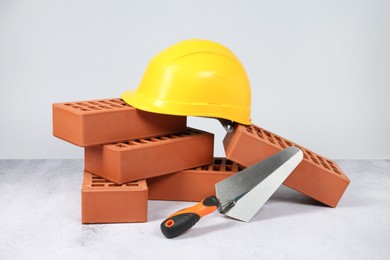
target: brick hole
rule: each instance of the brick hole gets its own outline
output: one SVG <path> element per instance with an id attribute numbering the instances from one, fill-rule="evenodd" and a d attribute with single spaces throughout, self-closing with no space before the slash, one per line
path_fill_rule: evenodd
<path id="1" fill-rule="evenodd" d="M 321 164 L 327 169 L 330 170 L 329 166 L 327 165 L 322 161 L 321 160 Z"/>
<path id="2" fill-rule="evenodd" d="M 216 164 L 220 165 L 222 163 L 222 159 L 221 159 L 217 158 L 219 159 L 214 159 L 214 164 Z"/>
<path id="3" fill-rule="evenodd" d="M 201 166 L 201 169 L 204 170 L 209 170 L 209 165 L 204 165 L 206 166 Z"/>
<path id="4" fill-rule="evenodd" d="M 334 165 L 332 161 L 328 160 L 326 160 L 330 166 L 331 165 L 333 168 L 334 166 Z"/>
<path id="5" fill-rule="evenodd" d="M 286 148 L 286 145 L 283 143 L 279 141 L 279 143 L 278 141 L 279 145 L 283 148 Z"/>
<path id="6" fill-rule="evenodd" d="M 261 132 L 256 132 L 258 137 L 262 139 L 264 139 L 264 138 Z"/>
<path id="7" fill-rule="evenodd" d="M 139 186 L 138 183 L 128 183 L 124 185 L 127 185 L 125 186 L 131 187 L 135 187 Z"/>
<path id="8" fill-rule="evenodd" d="M 93 178 L 92 183 L 97 183 L 108 182 L 104 179 L 100 178 L 101 179 L 94 179 Z"/>
<path id="9" fill-rule="evenodd" d="M 233 161 L 226 159 L 226 165 L 232 165 L 235 163 Z"/>
<path id="10" fill-rule="evenodd" d="M 110 103 L 110 105 L 120 107 L 118 108 L 123 108 L 123 106 L 127 106 L 127 105 L 124 101 L 120 100 L 108 100 Z"/>
<path id="11" fill-rule="evenodd" d="M 226 165 L 226 171 L 233 171 L 233 169 L 232 165 Z"/>
<path id="12" fill-rule="evenodd" d="M 89 109 L 83 108 L 80 110 L 85 111 L 91 111 Z"/>
<path id="13" fill-rule="evenodd" d="M 114 101 L 110 100 L 106 100 L 103 102 L 107 105 L 115 107 L 120 107 L 118 103 Z"/>
<path id="14" fill-rule="evenodd" d="M 263 131 L 259 128 L 254 126 L 253 127 L 256 132 L 261 132 Z"/>
<path id="15" fill-rule="evenodd" d="M 94 101 L 90 101 L 86 103 L 88 103 L 94 105 L 99 105 L 99 103 Z"/>
<path id="16" fill-rule="evenodd" d="M 268 137 L 272 137 L 270 133 L 267 131 L 263 130 L 263 131 Z"/>
<path id="17" fill-rule="evenodd" d="M 268 137 L 269 141 L 274 144 L 275 144 L 275 141 L 270 137 Z"/>
<path id="18" fill-rule="evenodd" d="M 106 109 L 113 109 L 111 107 L 102 105 L 98 105 L 99 108 Z"/>
<path id="19" fill-rule="evenodd" d="M 309 158 L 306 153 L 303 153 L 303 155 L 305 159 L 309 159 Z"/>
<path id="20" fill-rule="evenodd" d="M 319 165 L 319 162 L 317 161 L 318 160 L 313 157 L 310 157 L 313 162 Z"/>
<path id="21" fill-rule="evenodd" d="M 147 143 L 147 141 L 140 139 L 136 139 L 131 142 L 132 143 L 139 144 L 143 144 Z"/>
<path id="22" fill-rule="evenodd" d="M 313 157 L 313 155 L 310 151 L 306 150 L 307 153 L 312 157 Z"/>
<path id="23" fill-rule="evenodd" d="M 200 132 L 191 130 L 189 130 L 183 133 L 188 136 L 189 136 L 197 134 L 201 133 Z"/>
<path id="24" fill-rule="evenodd" d="M 250 126 L 246 126 L 246 128 L 247 132 L 252 133 L 253 132 L 251 127 Z"/>
<path id="25" fill-rule="evenodd" d="M 286 140 L 285 139 L 285 143 L 286 143 L 288 147 L 293 146 L 292 143 Z"/>
<path id="26" fill-rule="evenodd" d="M 104 184 L 91 184 L 92 187 L 104 187 Z"/>
<path id="27" fill-rule="evenodd" d="M 241 171 L 245 169 L 246 168 L 240 165 L 238 165 L 238 171 Z"/>
<path id="28" fill-rule="evenodd" d="M 121 144 L 117 144 L 114 146 L 121 148 L 127 147 L 128 146 L 123 143 L 119 143 Z"/>
<path id="29" fill-rule="evenodd" d="M 122 185 L 117 184 L 113 183 L 107 185 L 110 187 L 121 187 Z"/>
<path id="30" fill-rule="evenodd" d="M 125 101 L 121 99 L 114 99 L 110 100 L 110 101 L 115 103 L 119 105 L 123 105 L 127 106 L 127 105 Z"/>
<path id="31" fill-rule="evenodd" d="M 308 154 L 309 156 L 313 156 L 312 155 L 308 153 L 308 150 L 303 148 L 300 149 L 302 150 L 304 154 Z"/>
<path id="32" fill-rule="evenodd" d="M 102 177 L 98 176 L 92 176 L 92 179 L 104 179 Z"/>
<path id="33" fill-rule="evenodd" d="M 221 166 L 219 165 L 213 165 L 213 168 L 211 168 L 215 171 L 220 171 L 221 170 Z"/>
<path id="34" fill-rule="evenodd" d="M 110 105 L 114 108 L 117 109 L 121 109 L 126 108 L 124 106 L 120 105 Z"/>
<path id="35" fill-rule="evenodd" d="M 72 106 L 72 104 L 68 103 L 63 104 L 66 106 Z"/>

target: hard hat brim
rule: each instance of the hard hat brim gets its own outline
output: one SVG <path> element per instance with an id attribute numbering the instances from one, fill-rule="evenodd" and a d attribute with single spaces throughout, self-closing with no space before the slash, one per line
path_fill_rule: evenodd
<path id="1" fill-rule="evenodd" d="M 153 97 L 153 98 L 142 94 L 135 90 L 128 90 L 121 94 L 121 98 L 128 104 L 138 109 L 149 112 L 172 115 L 185 116 L 195 116 L 206 117 L 221 118 L 231 120 L 241 124 L 247 125 L 251 125 L 251 120 L 245 119 L 246 115 L 250 114 L 250 109 L 245 109 L 234 107 L 224 104 L 219 104 L 199 103 L 191 104 L 170 100 L 165 100 Z M 237 115 L 233 117 L 232 115 Z"/>

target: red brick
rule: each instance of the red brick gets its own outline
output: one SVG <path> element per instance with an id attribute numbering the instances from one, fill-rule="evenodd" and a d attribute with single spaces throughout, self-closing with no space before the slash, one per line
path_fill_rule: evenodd
<path id="1" fill-rule="evenodd" d="M 82 187 L 82 223 L 113 223 L 136 222 L 147 222 L 148 191 L 146 181 L 142 180 L 121 185 L 116 184 L 97 176 L 85 171 L 84 174 L 84 179 Z"/>
<path id="2" fill-rule="evenodd" d="M 199 201 L 207 197 L 215 194 L 215 184 L 220 181 L 245 168 L 225 158 L 215 158 L 212 164 L 182 171 L 167 175 L 147 179 L 147 182 L 149 190 L 149 199 L 156 200 L 192 201 Z"/>
<path id="3" fill-rule="evenodd" d="M 150 138 L 135 139 L 127 141 L 100 146 L 89 147 L 85 148 L 85 169 L 88 171 L 120 184 L 135 180 L 149 178 L 212 163 L 213 159 L 213 145 L 214 135 L 203 131 L 188 128 L 186 131 L 174 134 L 161 136 Z"/>
<path id="4" fill-rule="evenodd" d="M 348 178 L 341 170 L 336 163 L 286 139 L 259 127 L 254 125 L 247 126 L 241 125 L 237 125 L 233 132 L 226 135 L 224 141 L 224 145 L 227 158 L 247 167 L 252 165 L 259 161 L 264 159 L 273 154 L 290 146 L 295 146 L 301 149 L 304 154 L 304 159 L 285 181 L 284 184 L 298 191 L 331 207 L 336 207 L 343 194 L 350 182 Z"/>
<path id="5" fill-rule="evenodd" d="M 172 133 L 186 130 L 186 117 L 180 116 L 165 115 L 147 112 L 139 110 L 128 105 L 122 100 L 118 98 L 109 99 L 97 100 L 74 102 L 58 103 L 52 105 L 53 113 L 53 134 L 57 137 L 79 146 L 85 147 L 99 144 L 103 144 L 138 138 L 154 136 Z"/>

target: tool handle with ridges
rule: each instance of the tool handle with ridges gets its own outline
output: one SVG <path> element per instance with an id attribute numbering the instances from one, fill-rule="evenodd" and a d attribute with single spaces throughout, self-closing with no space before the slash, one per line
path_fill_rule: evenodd
<path id="1" fill-rule="evenodd" d="M 182 234 L 196 224 L 200 219 L 202 217 L 215 211 L 219 204 L 218 200 L 215 196 L 211 196 L 206 198 L 194 206 L 180 210 L 170 216 L 162 222 L 160 226 L 161 230 L 165 237 L 169 238 L 173 238 L 178 236 Z"/>

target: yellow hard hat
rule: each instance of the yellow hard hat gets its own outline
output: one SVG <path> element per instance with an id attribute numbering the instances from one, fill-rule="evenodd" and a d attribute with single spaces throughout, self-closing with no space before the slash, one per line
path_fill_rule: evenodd
<path id="1" fill-rule="evenodd" d="M 195 39 L 180 42 L 164 50 L 151 60 L 137 89 L 124 92 L 121 96 L 124 101 L 130 105 L 139 109 L 156 113 L 176 115 L 214 117 L 229 120 L 243 124 L 251 124 L 250 114 L 251 106 L 251 92 L 248 78 L 243 66 L 237 57 L 226 47 L 218 43 L 206 40 Z"/>

